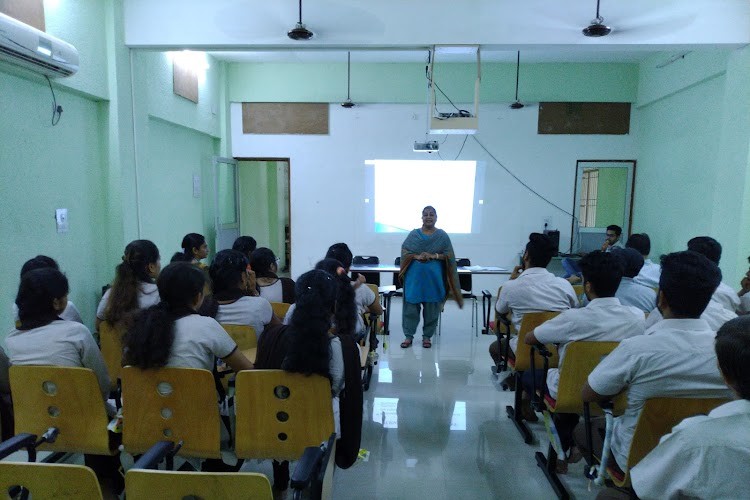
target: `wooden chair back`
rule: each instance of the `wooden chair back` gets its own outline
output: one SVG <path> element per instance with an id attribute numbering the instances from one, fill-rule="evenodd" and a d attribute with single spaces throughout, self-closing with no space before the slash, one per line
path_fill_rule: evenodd
<path id="1" fill-rule="evenodd" d="M 581 297 L 583 296 L 584 292 L 584 287 L 581 283 L 577 285 L 572 285 L 576 296 L 578 298 L 579 304 L 581 301 Z"/>
<path id="2" fill-rule="evenodd" d="M 222 323 L 221 325 L 238 346 L 239 350 L 244 351 L 251 349 L 257 348 L 257 335 L 254 327 L 247 325 L 228 324 Z"/>
<path id="3" fill-rule="evenodd" d="M 116 326 L 107 321 L 103 321 L 99 327 L 99 332 L 102 356 L 104 361 L 111 381 L 110 390 L 117 390 L 117 382 L 121 377 L 123 350 L 122 340 L 124 332 L 124 328 L 120 325 Z"/>
<path id="4" fill-rule="evenodd" d="M 40 500 L 53 499 L 102 499 L 102 493 L 95 473 L 89 468 L 81 465 L 65 464 L 0 462 L 0 488 L 3 498 L 7 498 L 9 489 L 16 486 L 21 486 L 28 490 L 31 498 Z"/>
<path id="5" fill-rule="evenodd" d="M 129 366 L 122 369 L 123 424 L 123 445 L 130 454 L 144 453 L 159 440 L 184 441 L 178 455 L 205 458 L 220 458 L 220 422 L 217 394 L 213 374 L 207 370 L 188 368 L 164 368 L 149 370 Z"/>
<path id="6" fill-rule="evenodd" d="M 537 327 L 560 314 L 560 311 L 544 311 L 542 312 L 530 312 L 524 314 L 518 334 L 518 342 L 515 354 L 515 364 L 514 369 L 517 371 L 524 371 L 531 368 L 530 358 L 532 350 L 530 345 L 525 344 L 524 339 L 527 333 L 532 331 Z M 547 349 L 553 354 L 549 361 L 549 367 L 557 367 L 558 361 L 557 349 L 552 345 L 547 345 Z M 544 358 L 535 352 L 535 368 L 539 369 L 543 368 Z"/>
<path id="7" fill-rule="evenodd" d="M 282 320 L 284 319 L 291 305 L 292 304 L 281 302 L 271 302 L 271 307 L 272 305 L 273 312 L 276 316 Z"/>
<path id="8" fill-rule="evenodd" d="M 236 407 L 236 428 L 235 451 L 237 457 L 248 459 L 265 459 L 270 458 L 292 460 L 299 459 L 306 447 L 319 445 L 328 439 L 334 431 L 334 426 L 330 380 L 318 375 L 306 375 L 278 370 L 251 370 L 239 372 L 236 377 L 235 403 Z"/>
<path id="9" fill-rule="evenodd" d="M 125 475 L 126 492 L 128 500 L 148 500 L 159 498 L 186 499 L 184 498 L 227 500 L 241 498 L 257 500 L 271 500 L 273 495 L 270 483 L 266 476 L 258 473 L 190 472 L 170 471 L 139 469 L 131 469 Z"/>
<path id="10" fill-rule="evenodd" d="M 379 289 L 377 285 L 370 283 L 365 283 L 371 290 L 375 295 L 377 298 L 379 295 Z"/>
<path id="11" fill-rule="evenodd" d="M 59 435 L 54 443 L 46 443 L 40 446 L 38 450 L 44 450 L 105 455 L 111 454 L 107 427 L 108 419 L 101 391 L 95 374 L 89 368 L 46 366 L 15 365 L 10 367 L 10 379 L 12 396 L 14 405 L 15 433 L 26 433 L 41 435 L 50 427 L 59 429 Z"/>

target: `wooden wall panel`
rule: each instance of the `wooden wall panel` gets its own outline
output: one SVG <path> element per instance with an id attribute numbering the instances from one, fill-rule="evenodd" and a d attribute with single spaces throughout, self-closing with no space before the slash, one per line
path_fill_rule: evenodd
<path id="1" fill-rule="evenodd" d="M 42 31 L 46 30 L 45 21 L 43 0 L 0 0 L 0 12 Z"/>
<path id="2" fill-rule="evenodd" d="M 624 135 L 629 133 L 631 103 L 604 103 L 582 102 L 544 102 L 539 104 L 538 121 L 538 134 L 591 134 Z"/>
<path id="3" fill-rule="evenodd" d="M 327 135 L 329 131 L 329 105 L 325 103 L 242 103 L 243 134 L 294 134 Z"/>
<path id="4" fill-rule="evenodd" d="M 196 103 L 199 103 L 199 94 L 198 77 L 195 72 L 184 66 L 173 63 L 173 92 L 178 95 Z"/>

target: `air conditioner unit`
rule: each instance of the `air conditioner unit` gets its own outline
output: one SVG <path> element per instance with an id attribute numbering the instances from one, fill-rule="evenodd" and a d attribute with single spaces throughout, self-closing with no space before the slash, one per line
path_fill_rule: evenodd
<path id="1" fill-rule="evenodd" d="M 73 75 L 79 70 L 79 58 L 77 49 L 70 44 L 38 30 L 4 14 L 0 13 L 0 60 L 52 77 L 64 77 Z"/>

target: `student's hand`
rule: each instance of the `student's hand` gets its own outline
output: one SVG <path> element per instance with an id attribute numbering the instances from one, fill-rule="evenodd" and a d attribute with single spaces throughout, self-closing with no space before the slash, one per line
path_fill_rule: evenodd
<path id="1" fill-rule="evenodd" d="M 602 244 L 601 251 L 606 251 L 609 247 L 609 241 L 606 241 Z"/>
<path id="2" fill-rule="evenodd" d="M 510 280 L 514 280 L 518 278 L 523 271 L 524 270 L 523 266 L 519 265 L 516 265 L 511 273 Z"/>

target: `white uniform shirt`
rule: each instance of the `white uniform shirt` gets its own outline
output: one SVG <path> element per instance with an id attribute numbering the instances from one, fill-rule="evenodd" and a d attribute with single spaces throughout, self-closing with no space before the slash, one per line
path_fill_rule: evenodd
<path id="1" fill-rule="evenodd" d="M 365 314 L 368 310 L 370 305 L 374 303 L 377 297 L 373 291 L 366 284 L 362 284 L 355 288 L 355 302 L 357 309 L 357 333 L 362 334 L 365 330 L 365 323 L 362 314 Z"/>
<path id="2" fill-rule="evenodd" d="M 81 367 L 91 369 L 96 376 L 103 396 L 106 398 L 110 390 L 110 380 L 100 351 L 91 333 L 86 326 L 76 322 L 61 320 L 55 320 L 48 324 L 40 327 L 28 330 L 13 329 L 7 336 L 5 341 L 8 355 L 11 365 L 44 365 L 68 367 Z"/>
<path id="3" fill-rule="evenodd" d="M 736 312 L 740 307 L 740 298 L 737 292 L 731 287 L 722 282 L 717 288 L 712 297 L 712 301 L 715 301 L 731 312 Z"/>
<path id="4" fill-rule="evenodd" d="M 750 293 L 746 293 L 740 297 L 740 306 L 738 312 L 745 314 L 750 313 Z"/>
<path id="5" fill-rule="evenodd" d="M 161 302 L 156 283 L 139 282 L 137 296 L 139 309 L 146 309 Z M 111 287 L 104 294 L 98 306 L 96 315 L 99 320 L 104 320 L 105 311 L 107 306 L 111 290 Z"/>
<path id="6" fill-rule="evenodd" d="M 247 325 L 253 327 L 258 337 L 262 334 L 265 326 L 271 321 L 273 314 L 272 307 L 268 301 L 261 297 L 257 297 L 243 296 L 234 302 L 227 304 L 220 304 L 215 318 L 217 322 L 228 324 Z"/>
<path id="7" fill-rule="evenodd" d="M 730 398 L 731 392 L 724 382 L 718 368 L 714 345 L 715 333 L 703 319 L 669 319 L 661 321 L 649 329 L 642 335 L 623 340 L 617 348 L 600 362 L 588 378 L 589 386 L 600 395 L 615 395 L 628 388 L 628 405 L 623 415 L 615 418 L 611 444 L 612 455 L 623 472 L 627 469 L 627 457 L 637 421 L 646 400 L 650 398 L 671 397 Z"/>
<path id="8" fill-rule="evenodd" d="M 750 401 L 742 399 L 727 403 L 712 410 L 707 416 L 698 416 L 685 419 L 673 429 L 671 433 L 662 438 L 659 445 L 630 471 L 633 486 L 640 499 L 672 499 L 683 498 L 728 499 L 747 498 L 750 482 Z"/>
<path id="9" fill-rule="evenodd" d="M 72 301 L 68 300 L 67 305 L 65 309 L 59 316 L 62 320 L 72 321 L 83 324 L 83 321 L 77 308 Z M 12 307 L 13 311 L 14 322 L 18 322 L 20 320 L 19 315 L 19 310 L 17 305 L 14 302 Z"/>
<path id="10" fill-rule="evenodd" d="M 283 302 L 283 294 L 282 283 L 280 279 L 271 284 L 263 286 L 259 285 L 258 286 L 259 293 L 261 297 L 266 299 L 269 303 L 272 302 Z"/>
<path id="11" fill-rule="evenodd" d="M 634 279 L 636 282 L 652 288 L 658 287 L 661 273 L 661 266 L 653 262 L 649 259 L 645 259 L 644 264 L 639 273 Z"/>
<path id="12" fill-rule="evenodd" d="M 528 312 L 555 311 L 560 311 L 576 307 L 579 303 L 572 286 L 567 280 L 557 277 L 545 269 L 537 266 L 523 271 L 517 279 L 507 281 L 502 287 L 496 305 L 496 310 L 502 314 L 512 311 L 511 319 L 516 331 L 520 331 L 523 315 Z M 515 350 L 517 343 L 517 336 L 511 339 L 511 347 Z"/>
<path id="13" fill-rule="evenodd" d="M 718 302 L 711 300 L 700 317 L 707 322 L 711 330 L 716 331 L 725 323 L 730 320 L 737 317 L 737 314 L 728 310 L 718 303 Z M 663 319 L 663 318 L 658 308 L 654 308 L 649 314 L 648 318 L 646 320 L 645 328 L 648 329 Z"/>
<path id="14" fill-rule="evenodd" d="M 236 344 L 216 320 L 196 314 L 192 314 L 176 320 L 174 329 L 175 337 L 166 367 L 198 368 L 209 370 L 213 369 L 215 361 L 214 357 L 226 358 L 237 348 Z"/>
<path id="15" fill-rule="evenodd" d="M 656 292 L 651 288 L 637 282 L 632 278 L 623 277 L 615 295 L 623 305 L 634 306 L 644 312 L 650 312 L 656 305 Z"/>
<path id="16" fill-rule="evenodd" d="M 590 302 L 585 308 L 571 309 L 564 311 L 556 317 L 545 322 L 534 330 L 534 336 L 541 343 L 559 343 L 559 366 L 563 367 L 566 343 L 577 341 L 620 341 L 627 338 L 644 333 L 644 312 L 635 307 L 622 305 L 617 298 L 598 298 Z M 547 387 L 550 394 L 553 398 L 557 398 L 560 374 L 558 368 L 549 368 L 547 376 Z"/>

